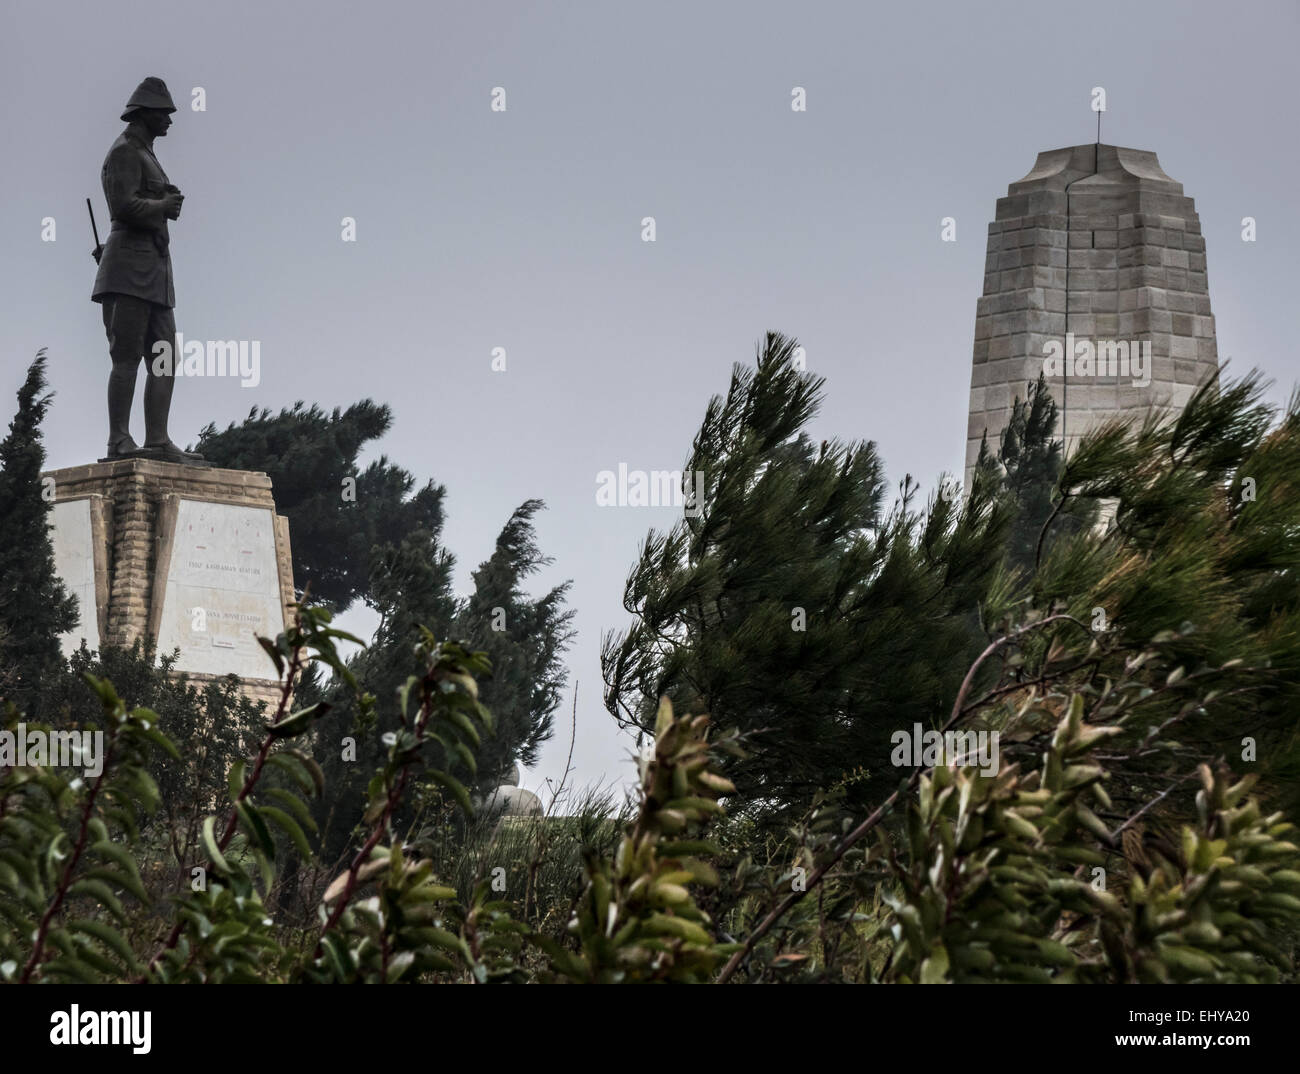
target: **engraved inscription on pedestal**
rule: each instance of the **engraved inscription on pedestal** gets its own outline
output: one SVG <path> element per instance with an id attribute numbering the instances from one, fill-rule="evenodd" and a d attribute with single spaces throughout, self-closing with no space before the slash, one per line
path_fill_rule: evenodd
<path id="1" fill-rule="evenodd" d="M 79 618 L 78 626 L 60 636 L 60 643 L 65 657 L 76 651 L 84 638 L 91 651 L 100 647 L 100 617 L 104 610 L 98 588 L 102 588 L 105 565 L 103 541 L 97 537 L 99 497 L 89 497 L 54 503 L 49 522 L 56 572 L 68 592 L 77 598 Z"/>
<path id="2" fill-rule="evenodd" d="M 159 552 L 158 575 L 166 583 L 155 597 L 156 635 L 160 655 L 180 648 L 177 671 L 219 675 L 233 673 L 245 679 L 272 679 L 276 672 L 256 640 L 258 635 L 274 637 L 285 628 L 281 588 L 277 564 L 274 517 L 272 509 L 190 500 L 172 495 L 163 498 L 163 512 L 174 515 L 164 523 L 165 537 Z"/>
<path id="3" fill-rule="evenodd" d="M 197 683 L 234 673 L 245 696 L 276 706 L 283 696 L 274 666 L 255 641 L 258 634 L 273 638 L 283 630 L 295 597 L 288 521 L 276 513 L 269 477 L 261 473 L 131 458 L 52 471 L 56 495 L 52 517 L 58 574 L 81 601 L 82 625 L 65 643 L 65 651 L 78 645 L 83 635 L 92 646 L 129 648 L 138 641 L 155 644 L 160 655 L 180 649 L 176 670 Z"/>

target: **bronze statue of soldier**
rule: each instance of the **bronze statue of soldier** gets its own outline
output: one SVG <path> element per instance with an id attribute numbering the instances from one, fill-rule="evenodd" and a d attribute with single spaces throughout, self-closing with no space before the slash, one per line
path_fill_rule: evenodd
<path id="1" fill-rule="evenodd" d="M 154 139 L 165 136 L 176 108 L 162 78 L 148 77 L 136 88 L 120 118 L 128 125 L 111 146 L 100 173 L 111 219 L 111 230 L 106 243 L 92 254 L 99 265 L 91 300 L 101 304 L 112 364 L 108 387 L 109 434 L 107 458 L 149 458 L 178 463 L 206 465 L 201 455 L 184 451 L 170 440 L 167 427 L 174 382 L 176 333 L 173 309 L 175 301 L 167 221 L 179 219 L 184 196 L 169 180 L 153 152 Z M 137 373 L 143 358 L 147 377 L 144 395 L 145 443 L 141 449 L 130 435 L 129 425 Z M 160 341 L 167 342 L 166 362 L 158 362 L 154 345 Z"/>

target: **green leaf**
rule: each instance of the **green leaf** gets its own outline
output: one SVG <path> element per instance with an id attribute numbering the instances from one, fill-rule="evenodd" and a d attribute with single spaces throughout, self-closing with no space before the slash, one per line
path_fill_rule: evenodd
<path id="1" fill-rule="evenodd" d="M 325 935 L 322 939 L 322 945 L 325 951 L 328 963 L 333 971 L 337 980 L 342 983 L 350 982 L 355 974 L 355 966 L 350 953 L 342 939 L 332 932 Z"/>
<path id="2" fill-rule="evenodd" d="M 60 845 L 67 842 L 66 836 L 63 831 L 59 831 L 51 842 L 45 854 L 45 869 L 47 878 L 51 884 L 57 884 L 58 877 L 62 875 L 63 865 L 70 851 L 60 851 Z"/>
<path id="3" fill-rule="evenodd" d="M 128 778 L 131 786 L 143 803 L 146 814 L 152 814 L 157 808 L 161 800 L 161 794 L 157 784 L 150 773 L 143 768 L 135 768 L 130 770 Z"/>
<path id="4" fill-rule="evenodd" d="M 368 648 L 367 643 L 360 638 L 348 632 L 335 628 L 331 628 L 328 632 L 329 637 L 335 640 L 339 640 L 354 644 L 364 649 Z"/>
<path id="5" fill-rule="evenodd" d="M 116 708 L 121 703 L 111 682 L 106 679 L 100 679 L 84 671 L 81 676 L 99 698 L 106 709 Z"/>
<path id="6" fill-rule="evenodd" d="M 469 717 L 463 713 L 453 709 L 446 713 L 446 718 L 463 734 L 472 741 L 476 748 L 481 745 L 481 739 L 478 731 Z"/>
<path id="7" fill-rule="evenodd" d="M 275 642 L 268 638 L 260 635 L 257 638 L 258 643 L 270 657 L 276 668 L 278 678 L 283 676 L 284 666 L 283 656 Z"/>
<path id="8" fill-rule="evenodd" d="M 429 769 L 429 775 L 434 781 L 448 789 L 456 799 L 464 812 L 468 815 L 473 815 L 473 808 L 468 791 L 461 783 L 447 773 L 440 770 Z"/>
<path id="9" fill-rule="evenodd" d="M 235 803 L 236 812 L 240 821 L 246 830 L 255 840 L 265 854 L 270 858 L 274 858 L 275 845 L 268 828 L 259 811 L 247 801 Z"/>
<path id="10" fill-rule="evenodd" d="M 38 970 L 43 978 L 53 976 L 87 984 L 99 984 L 103 982 L 103 974 L 97 971 L 86 962 L 69 956 L 65 956 L 43 963 Z"/>
<path id="11" fill-rule="evenodd" d="M 118 865 L 126 874 L 121 881 L 122 885 L 144 904 L 149 904 L 148 896 L 141 882 L 135 860 L 127 850 L 116 843 L 101 840 L 91 846 L 90 851 Z"/>
<path id="12" fill-rule="evenodd" d="M 949 960 L 947 951 L 941 940 L 936 939 L 931 946 L 930 955 L 923 961 L 920 971 L 920 983 L 925 984 L 939 984 L 946 983 L 949 966 Z"/>
<path id="13" fill-rule="evenodd" d="M 416 953 L 412 951 L 403 951 L 394 956 L 388 963 L 385 979 L 385 983 L 394 983 L 415 963 Z"/>
<path id="14" fill-rule="evenodd" d="M 324 778 L 322 769 L 310 756 L 295 748 L 281 749 L 267 757 L 267 763 L 285 772 L 308 794 L 315 793 L 319 796 L 324 792 Z"/>
<path id="15" fill-rule="evenodd" d="M 245 782 L 245 762 L 242 758 L 232 764 L 228 772 L 227 785 L 230 800 L 233 804 L 238 801 Z"/>
<path id="16" fill-rule="evenodd" d="M 301 856 L 305 859 L 310 859 L 312 855 L 311 847 L 300 825 L 289 814 L 274 806 L 265 805 L 258 808 L 258 812 L 265 818 L 273 822 L 289 836 Z"/>
<path id="17" fill-rule="evenodd" d="M 142 736 L 176 760 L 180 760 L 180 754 L 174 743 L 163 733 L 154 726 L 139 726 L 135 727 L 135 733 Z"/>
<path id="18" fill-rule="evenodd" d="M 134 807 L 106 804 L 103 810 L 104 816 L 114 821 L 121 827 L 129 842 L 134 843 L 139 839 L 139 832 Z M 107 832 L 101 838 L 109 838 Z"/>
<path id="19" fill-rule="evenodd" d="M 219 873 L 229 876 L 232 871 L 230 866 L 220 851 L 214 832 L 215 817 L 210 815 L 205 818 L 202 828 L 202 837 L 206 851 L 212 863 Z"/>
<path id="20" fill-rule="evenodd" d="M 92 919 L 78 919 L 67 923 L 68 930 L 85 934 L 98 940 L 120 957 L 127 970 L 132 973 L 138 972 L 139 966 L 134 952 L 130 945 L 119 932 L 103 922 Z"/>
<path id="21" fill-rule="evenodd" d="M 323 795 L 325 786 L 324 774 L 319 764 L 312 757 L 301 750 L 295 748 L 291 748 L 286 751 L 300 761 L 309 774 L 318 797 Z"/>
<path id="22" fill-rule="evenodd" d="M 457 897 L 457 891 L 453 888 L 431 883 L 426 883 L 409 891 L 403 895 L 403 902 L 439 902 L 453 900 Z"/>
<path id="23" fill-rule="evenodd" d="M 275 875 L 274 868 L 269 857 L 264 853 L 259 850 L 255 850 L 254 855 L 258 865 L 264 889 L 269 892 L 274 883 Z"/>
<path id="24" fill-rule="evenodd" d="M 474 754 L 464 743 L 457 741 L 454 747 L 458 757 L 461 759 L 472 776 L 477 775 L 477 762 Z"/>
<path id="25" fill-rule="evenodd" d="M 333 707 L 327 702 L 319 702 L 291 714 L 275 724 L 267 726 L 267 730 L 270 735 L 277 738 L 292 737 L 302 733 L 308 729 L 313 720 L 320 718 Z"/>
<path id="26" fill-rule="evenodd" d="M 93 898 L 109 910 L 112 915 L 120 921 L 126 921 L 126 913 L 121 903 L 109 885 L 102 879 L 90 877 L 80 877 L 69 886 L 68 892 L 70 896 L 87 896 Z"/>
<path id="27" fill-rule="evenodd" d="M 307 806 L 298 796 L 283 788 L 274 787 L 266 789 L 266 795 L 283 805 L 298 821 L 305 830 L 315 833 L 317 829 L 317 825 Z"/>

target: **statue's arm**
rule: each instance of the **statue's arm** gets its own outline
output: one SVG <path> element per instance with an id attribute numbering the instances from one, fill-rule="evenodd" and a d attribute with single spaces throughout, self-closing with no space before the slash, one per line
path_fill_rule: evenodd
<path id="1" fill-rule="evenodd" d="M 165 201 L 138 196 L 143 173 L 138 153 L 129 146 L 120 146 L 111 152 L 104 168 L 104 188 L 112 219 L 124 222 L 134 227 L 160 231 L 166 227 Z"/>

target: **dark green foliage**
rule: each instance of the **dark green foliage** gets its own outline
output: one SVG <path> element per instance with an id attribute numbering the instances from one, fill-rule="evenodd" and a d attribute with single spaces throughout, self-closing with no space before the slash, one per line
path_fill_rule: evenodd
<path id="1" fill-rule="evenodd" d="M 33 716 L 41 715 L 40 683 L 63 666 L 58 636 L 78 625 L 77 599 L 67 592 L 55 573 L 53 551 L 48 531 L 53 497 L 45 499 L 41 476 L 45 455 L 40 427 L 53 396 L 46 393 L 45 357 L 43 349 L 32 363 L 18 395 L 18 410 L 0 447 L 0 695 Z"/>
<path id="2" fill-rule="evenodd" d="M 914 778 L 900 854 L 885 833 L 869 854 L 849 856 L 833 835 L 838 804 L 793 835 L 808 851 L 812 887 L 839 861 L 830 889 L 760 945 L 758 931 L 743 945 L 720 935 L 703 897 L 723 881 L 713 862 L 725 854 L 705 830 L 736 788 L 716 771 L 716 749 L 740 755 L 734 736 L 708 744 L 706 716 L 676 716 L 666 699 L 660 706 L 652 753 L 642 757 L 638 807 L 612 852 L 606 833 L 588 841 L 582 881 L 565 928 L 554 929 L 554 904 L 522 911 L 485 876 L 464 896 L 394 829 L 397 807 L 421 770 L 468 808 L 468 789 L 453 773 L 428 767 L 422 744 L 438 739 L 450 753 L 472 752 L 491 722 L 474 685 L 487 661 L 454 643 L 437 643 L 425 632 L 415 647 L 416 674 L 403 687 L 404 730 L 394 735 L 367 791 L 361 848 L 320 892 L 321 916 L 279 921 L 272 896 L 285 837 L 310 859 L 310 824 L 301 796 L 322 793 L 322 776 L 311 755 L 295 745 L 325 713 L 316 706 L 275 714 L 254 753 L 230 767 L 220 811 L 205 818 L 188 862 L 199 879 L 161 901 L 143 882 L 139 861 L 151 855 L 142 818 L 165 805 L 145 766 L 152 750 L 178 756 L 151 711 L 127 709 L 109 683 L 87 676 L 101 703 L 109 747 L 103 773 L 86 780 L 45 765 L 0 772 L 0 912 L 12 929 L 0 931 L 0 978 L 35 981 L 284 982 L 551 981 L 622 983 L 726 978 L 915 981 L 1276 981 L 1293 969 L 1289 949 L 1300 914 L 1300 854 L 1280 813 L 1264 817 L 1247 779 L 1235 784 L 1201 764 L 1195 814 L 1172 843 L 1113 862 L 1117 834 L 1137 822 L 1136 814 L 1112 831 L 1109 755 L 1151 694 L 1142 678 L 1162 656 L 1157 645 L 1125 680 L 1064 698 L 1051 689 L 998 696 L 994 706 L 1028 727 L 1040 716 L 1057 721 L 1031 772 L 1009 764 L 993 779 L 972 768 L 939 765 Z M 359 690 L 334 648 L 343 639 L 324 611 L 303 609 L 296 624 L 271 647 L 290 683 L 314 660 Z M 1050 616 L 1003 639 L 1011 647 L 1054 628 Z M 294 791 L 279 793 L 266 779 L 273 770 L 290 774 Z M 1110 726 L 1085 722 L 1084 711 L 1114 720 Z M 881 880 L 874 899 L 864 893 L 873 875 Z"/>
<path id="3" fill-rule="evenodd" d="M 1024 574 L 1032 573 L 1039 561 L 1041 537 L 1044 552 L 1056 538 L 1083 530 L 1096 521 L 1094 501 L 1072 500 L 1065 511 L 1055 518 L 1050 534 L 1044 537 L 1044 528 L 1057 503 L 1056 486 L 1064 468 L 1063 442 L 1054 438 L 1058 413 L 1057 407 L 1048 390 L 1044 377 L 1040 374 L 1038 381 L 1027 385 L 1026 400 L 1015 398 L 1010 417 L 1000 439 L 997 466 L 1003 491 L 1009 497 L 1014 510 L 1013 520 L 1007 540 L 1006 562 L 1008 567 Z M 977 467 L 991 466 L 992 462 L 986 440 L 981 446 Z"/>
<path id="4" fill-rule="evenodd" d="M 490 669 L 485 656 L 421 631 L 413 653 L 415 670 L 400 691 L 401 729 L 386 738 L 386 753 L 369 784 L 359 826 L 366 836 L 347 864 L 310 902 L 320 912 L 277 921 L 275 890 L 287 843 L 310 862 L 313 826 L 303 798 L 324 791 L 323 774 L 310 753 L 298 746 L 328 711 L 319 704 L 288 711 L 285 700 L 261 730 L 257 748 L 228 767 L 217 813 L 203 817 L 198 837 L 184 849 L 183 870 L 158 892 L 147 889 L 138 863 L 157 853 L 145 832 L 145 817 L 170 810 L 147 771 L 152 750 L 180 760 L 153 711 L 127 708 L 109 682 L 85 676 L 100 700 L 107 747 L 100 772 L 87 776 L 51 765 L 31 764 L 0 769 L 0 918 L 0 979 L 25 981 L 216 983 L 290 982 L 387 983 L 442 978 L 480 982 L 544 980 L 701 980 L 723 956 L 688 886 L 717 883 L 704 844 L 689 842 L 732 786 L 710 769 L 704 717 L 676 720 L 665 703 L 654 757 L 645 763 L 640 808 L 612 868 L 597 858 L 612 842 L 605 817 L 596 817 L 581 841 L 588 854 L 585 884 L 562 883 L 584 907 L 565 928 L 538 930 L 513 916 L 511 901 L 495 898 L 495 884 L 482 877 L 466 899 L 433 875 L 434 859 L 409 854 L 394 823 L 399 807 L 419 778 L 437 784 L 469 814 L 469 790 L 452 769 L 429 763 L 425 747 L 433 743 L 468 772 L 492 717 L 477 698 L 477 677 Z M 366 711 L 371 702 L 336 651 L 339 641 L 357 642 L 330 625 L 329 611 L 301 607 L 291 628 L 264 647 L 289 686 L 313 663 L 332 671 Z M 533 878 L 541 874 L 544 845 L 529 864 Z M 270 781 L 273 771 L 289 777 L 282 787 Z"/>
<path id="5" fill-rule="evenodd" d="M 130 650 L 108 647 L 94 654 L 83 647 L 72 655 L 68 668 L 44 682 L 41 693 L 49 719 L 61 727 L 98 725 L 95 708 L 85 689 L 86 677 L 112 682 L 116 690 L 139 701 L 141 707 L 155 713 L 159 724 L 166 727 L 178 753 L 155 752 L 147 764 L 147 772 L 158 788 L 162 811 L 140 821 L 142 837 L 158 854 L 142 866 L 146 887 L 174 883 L 186 862 L 187 849 L 194 845 L 204 813 L 225 789 L 225 772 L 250 749 L 265 717 L 265 705 L 252 702 L 242 693 L 236 676 L 198 683 L 172 671 L 174 653 L 158 661 L 153 651 L 138 642 Z"/>
<path id="6" fill-rule="evenodd" d="M 148 773 L 148 759 L 155 748 L 175 756 L 175 749 L 156 728 L 157 716 L 143 708 L 128 710 L 109 683 L 86 676 L 103 709 L 95 723 L 103 729 L 104 744 L 99 775 L 82 777 L 79 769 L 29 765 L 0 768 L 0 915 L 8 927 L 0 929 L 0 976 L 9 981 L 91 982 L 128 979 L 141 969 L 134 946 L 121 929 L 132 919 L 125 906 L 148 906 L 150 899 L 137 864 L 140 822 L 159 807 L 159 790 Z M 18 721 L 10 720 L 6 730 L 14 730 Z"/>
<path id="7" fill-rule="evenodd" d="M 707 738 L 708 716 L 677 716 L 665 698 L 656 717 L 654 750 L 640 765 L 639 810 L 611 859 L 588 855 L 585 870 L 587 884 L 568 928 L 578 948 L 534 933 L 534 940 L 550 958 L 554 977 L 580 983 L 703 983 L 709 981 L 729 950 L 714 937 L 712 918 L 697 904 L 696 889 L 717 887 L 720 878 L 708 859 L 718 852 L 704 837 L 711 822 L 725 811 L 717 800 L 736 791 L 731 782 L 712 769 L 718 751 L 741 757 L 734 733 L 711 744 Z"/>
<path id="8" fill-rule="evenodd" d="M 475 591 L 468 601 L 457 602 L 451 587 L 452 557 L 438 547 L 438 532 L 415 531 L 398 548 L 377 550 L 371 573 L 373 591 L 369 600 L 382 617 L 372 646 L 352 660 L 351 668 L 377 699 L 375 725 L 363 725 L 346 696 L 328 688 L 319 695 L 338 705 L 339 717 L 319 733 L 318 750 L 337 797 L 315 804 L 316 815 L 324 833 L 326 860 L 345 853 L 354 834 L 340 825 L 360 797 L 362 779 L 382 756 L 381 736 L 398 730 L 401 721 L 395 699 L 410 670 L 409 640 L 424 623 L 465 639 L 494 660 L 492 673 L 484 682 L 484 697 L 502 714 L 476 756 L 477 769 L 467 778 L 482 793 L 500 783 L 514 762 L 534 763 L 540 746 L 551 735 L 553 715 L 567 677 L 561 659 L 570 638 L 572 613 L 563 608 L 567 582 L 533 601 L 522 592 L 522 581 L 548 561 L 539 551 L 532 519 L 543 504 L 530 500 L 513 513 L 499 537 L 494 555 L 474 572 Z M 398 820 L 413 832 L 429 822 L 424 808 L 437 808 L 435 801 L 416 796 L 398 812 Z M 343 736 L 355 739 L 355 761 L 344 760 Z"/>
<path id="9" fill-rule="evenodd" d="M 522 591 L 522 581 L 549 561 L 539 550 L 532 521 L 542 502 L 530 499 L 514 513 L 499 536 L 494 554 L 474 573 L 475 591 L 468 601 L 457 601 L 451 585 L 455 559 L 442 544 L 444 488 L 430 483 L 412 495 L 413 477 L 384 458 L 359 472 L 357 458 L 367 443 L 385 434 L 391 423 L 391 411 L 368 400 L 333 414 L 300 403 L 275 415 L 255 409 L 243 423 L 219 432 L 209 425 L 198 446 L 216 465 L 266 471 L 271 477 L 278 510 L 290 519 L 296 584 L 310 588 L 312 600 L 341 611 L 359 597 L 381 617 L 372 645 L 353 662 L 377 700 L 375 725 L 361 723 L 345 689 L 309 676 L 302 697 L 332 701 L 339 709 L 320 743 L 322 761 L 339 798 L 315 805 L 329 854 L 342 854 L 351 833 L 339 827 L 337 802 L 356 803 L 363 775 L 381 756 L 380 736 L 397 727 L 395 697 L 409 670 L 409 640 L 422 625 L 438 634 L 464 637 L 490 654 L 495 671 L 485 686 L 485 700 L 499 715 L 498 732 L 483 749 L 478 784 L 495 786 L 516 761 L 530 766 L 551 732 L 552 717 L 567 677 L 560 659 L 570 639 L 572 612 L 564 610 L 567 583 L 532 601 Z M 343 738 L 355 739 L 355 761 L 343 760 Z"/>
<path id="10" fill-rule="evenodd" d="M 1085 440 L 1053 486 L 1050 407 L 1022 411 L 996 465 L 985 453 L 964 506 L 947 487 L 917 513 L 909 484 L 897 509 L 882 516 L 879 470 L 867 447 L 812 449 L 800 436 L 820 385 L 791 367 L 791 344 L 771 336 L 755 373 L 737 373 L 730 398 L 711 407 L 692 459 L 707 474 L 704 512 L 650 543 L 629 585 L 629 607 L 643 612 L 624 645 L 606 646 L 612 698 L 654 744 L 640 756 L 639 795 L 623 826 L 606 805 L 560 821 L 470 816 L 492 722 L 479 691 L 488 657 L 414 626 L 423 613 L 490 627 L 492 608 L 509 609 L 537 553 L 525 503 L 478 574 L 474 617 L 450 600 L 433 530 L 375 562 L 384 651 L 342 662 L 328 611 L 308 608 L 267 648 L 297 704 L 256 720 L 226 693 L 173 692 L 147 653 L 105 653 L 99 665 L 175 712 L 189 750 L 221 742 L 201 715 L 227 711 L 250 732 L 215 790 L 157 730 L 174 717 L 126 707 L 100 675 L 86 677 L 101 704 L 87 716 L 64 690 L 55 717 L 105 729 L 113 745 L 102 776 L 36 765 L 0 770 L 0 979 L 43 981 L 868 981 L 1239 982 L 1293 980 L 1300 923 L 1300 849 L 1276 800 L 1293 796 L 1300 639 L 1300 397 L 1281 415 L 1263 404 L 1255 378 L 1202 390 L 1177 419 L 1102 430 Z M 998 734 L 1001 762 L 988 774 L 952 759 L 892 765 L 890 734 L 913 724 Z M 337 795 L 322 766 L 350 725 L 365 742 L 369 782 Z M 339 860 L 326 854 L 306 798 L 328 799 L 350 838 Z M 656 688 L 728 712 L 721 741 L 707 742 L 708 717 L 666 698 L 646 709 Z M 1009 565 L 1001 540 L 1018 516 L 1042 553 Z M 855 780 L 834 748 L 882 754 Z M 790 630 L 794 587 L 806 590 L 807 631 Z M 176 837 L 197 793 L 198 834 Z M 1106 526 L 1078 525 L 1101 499 Z M 783 805 L 784 826 L 771 824 L 767 804 Z M 726 776 L 717 771 L 717 746 L 731 753 Z M 828 784 L 799 799 L 799 785 Z"/>
<path id="11" fill-rule="evenodd" d="M 970 769 L 943 766 L 921 779 L 917 800 L 908 810 L 906 864 L 883 835 L 875 856 L 889 863 L 896 893 L 888 897 L 903 933 L 887 968 L 887 979 L 908 982 L 1150 983 L 1187 982 L 1250 983 L 1275 982 L 1293 967 L 1286 948 L 1300 918 L 1300 851 L 1288 837 L 1294 829 L 1278 814 L 1266 818 L 1249 794 L 1254 776 L 1237 785 L 1201 764 L 1196 822 L 1184 825 L 1175 843 L 1154 864 L 1143 855 L 1141 870 L 1130 865 L 1127 885 L 1114 864 L 1114 836 L 1094 810 L 1110 811 L 1112 774 L 1095 758 L 1102 746 L 1123 734 L 1120 726 L 1092 726 L 1084 722 L 1085 697 L 1075 694 L 1052 736 L 1038 768 L 1024 775 L 1008 766 L 997 779 L 981 779 Z M 1141 691 L 1121 688 L 1096 700 L 1121 722 L 1136 713 Z"/>
<path id="12" fill-rule="evenodd" d="M 667 534 L 650 533 L 627 583 L 624 605 L 638 618 L 625 634 L 606 636 L 602 661 L 608 709 L 621 721 L 649 731 L 658 697 L 667 695 L 685 712 L 709 712 L 718 727 L 742 731 L 752 755 L 730 771 L 746 803 L 799 807 L 819 788 L 848 782 L 851 800 L 862 802 L 869 793 L 863 778 L 889 780 L 889 734 L 916 721 L 928 726 L 948 703 L 980 644 L 973 622 L 1000 558 L 1009 510 L 995 500 L 995 477 L 983 467 L 965 505 L 953 485 L 944 485 L 923 511 L 913 508 L 914 487 L 907 482 L 899 505 L 885 515 L 883 469 L 872 444 L 811 443 L 802 431 L 818 410 L 823 381 L 794 367 L 794 341 L 769 333 L 753 369 L 735 368 L 727 395 L 711 401 L 685 469 L 703 472 L 705 491 L 699 517 L 686 517 Z"/>
<path id="13" fill-rule="evenodd" d="M 808 979 L 1170 981 L 1263 981 L 1292 976 L 1300 913 L 1298 853 L 1281 809 L 1268 816 L 1249 790 L 1282 803 L 1295 794 L 1285 778 L 1294 769 L 1300 627 L 1300 408 L 1295 400 L 1281 416 L 1263 402 L 1254 376 L 1235 383 L 1206 385 L 1175 419 L 1151 418 L 1133 430 L 1115 425 L 1088 436 L 1062 472 L 1041 565 L 1020 586 L 998 582 L 982 609 L 991 644 L 950 708 L 952 725 L 1001 735 L 1001 772 L 993 781 L 956 766 L 918 773 L 861 824 L 846 816 L 844 838 L 818 848 L 809 888 L 833 865 L 849 874 L 817 897 L 835 912 L 793 914 L 803 896 L 776 894 L 740 922 L 759 937 L 747 950 L 746 975 L 766 974 L 784 952 L 798 952 Z M 835 964 L 825 943 L 866 901 L 860 879 L 874 875 L 904 937 L 888 961 L 862 960 L 854 946 Z M 1051 540 L 1051 529 L 1076 499 L 1107 503 L 1110 522 Z M 896 834 L 909 848 L 908 864 L 888 852 L 852 860 L 871 831 Z M 895 806 L 906 806 L 903 830 L 885 822 Z"/>
<path id="14" fill-rule="evenodd" d="M 1188 676 L 1214 673 L 1219 694 L 1213 704 L 1184 713 L 1174 699 L 1153 703 L 1148 718 L 1154 723 L 1175 719 L 1177 747 L 1133 761 L 1126 775 L 1147 781 L 1164 771 L 1223 754 L 1239 772 L 1251 738 L 1257 762 L 1270 765 L 1286 757 L 1293 746 L 1300 687 L 1300 407 L 1295 399 L 1282 416 L 1262 402 L 1259 379 L 1253 376 L 1231 384 L 1208 383 L 1175 420 L 1150 421 L 1129 432 L 1117 426 L 1090 437 L 1070 461 L 1060 483 L 1067 503 L 1077 497 L 1097 497 L 1112 502 L 1114 519 L 1105 537 L 1089 530 L 1059 540 L 1036 574 L 1028 599 L 1034 608 L 1067 611 L 1094 630 L 1093 638 L 1062 628 L 1055 640 L 1057 661 L 1093 659 L 1080 673 L 1118 680 L 1125 661 L 1155 638 L 1163 639 L 1160 666 L 1167 675 L 1180 666 Z M 1028 654 L 1026 673 L 1049 655 L 1041 648 Z"/>
<path id="15" fill-rule="evenodd" d="M 309 586 L 313 600 L 340 611 L 373 591 L 372 552 L 376 547 L 397 548 L 419 529 L 436 535 L 442 527 L 444 489 L 430 482 L 411 495 L 415 478 L 383 457 L 361 470 L 357 460 L 366 444 L 382 436 L 392 424 L 390 408 L 365 400 L 342 411 L 336 407 L 331 414 L 300 402 L 276 415 L 254 409 L 243 423 L 218 432 L 211 424 L 201 432 L 197 449 L 217 466 L 265 472 L 270 476 L 278 511 L 290 520 L 295 583 L 302 589 Z"/>
<path id="16" fill-rule="evenodd" d="M 409 639 L 420 625 L 431 624 L 443 634 L 449 631 L 459 609 L 452 587 L 453 556 L 440 545 L 442 523 L 432 530 L 419 529 L 405 536 L 397 546 L 382 546 L 375 549 L 370 570 L 371 586 L 366 602 L 381 615 L 372 646 L 357 658 L 356 671 L 363 676 L 380 702 L 382 710 L 389 709 L 397 689 L 405 680 L 409 665 Z"/>
<path id="17" fill-rule="evenodd" d="M 536 764 L 541 745 L 552 735 L 553 715 L 567 681 L 567 671 L 560 660 L 574 634 L 570 627 L 574 612 L 563 607 L 571 583 L 565 582 L 534 601 L 521 589 L 525 579 L 553 561 L 540 552 L 532 519 L 544 506 L 540 500 L 528 500 L 514 512 L 499 535 L 494 552 L 473 574 L 474 592 L 456 616 L 454 632 L 487 653 L 492 665 L 492 675 L 482 686 L 482 699 L 494 714 L 497 734 L 485 743 L 478 760 L 484 784 L 499 784 L 515 761 L 526 767 Z"/>

